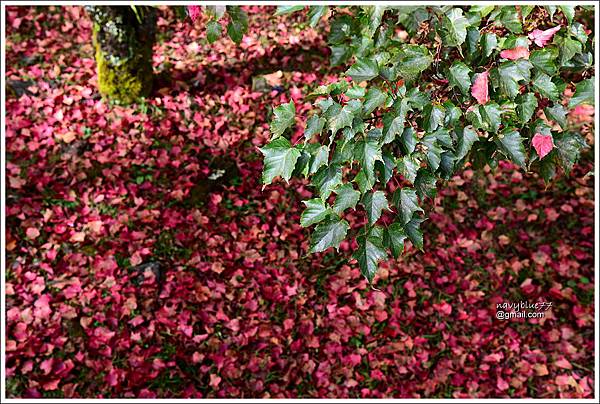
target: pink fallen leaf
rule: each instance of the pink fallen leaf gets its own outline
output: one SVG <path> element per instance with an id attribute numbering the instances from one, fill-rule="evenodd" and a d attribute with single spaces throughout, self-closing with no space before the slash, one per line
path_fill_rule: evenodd
<path id="1" fill-rule="evenodd" d="M 85 233 L 83 232 L 76 232 L 70 237 L 70 241 L 73 242 L 81 242 L 85 240 Z"/>
<path id="2" fill-rule="evenodd" d="M 503 379 L 500 377 L 498 377 L 497 382 L 497 386 L 498 390 L 503 391 L 508 389 L 509 388 L 509 384 Z"/>
<path id="3" fill-rule="evenodd" d="M 26 235 L 29 239 L 33 239 L 32 240 L 36 238 L 40 235 L 40 233 L 38 229 L 33 227 L 31 227 L 26 229 Z"/>
<path id="4" fill-rule="evenodd" d="M 547 155 L 547 154 L 551 152 L 554 146 L 552 135 L 544 135 L 540 133 L 536 133 L 532 140 L 532 144 L 541 160 L 543 158 Z"/>
<path id="5" fill-rule="evenodd" d="M 553 37 L 555 33 L 561 29 L 561 25 L 545 30 L 541 30 L 537 29 L 528 34 L 529 39 L 531 39 L 534 43 L 540 47 L 544 47 Z"/>
<path id="6" fill-rule="evenodd" d="M 502 51 L 500 54 L 501 57 L 507 59 L 511 60 L 524 59 L 528 59 L 529 57 L 529 50 L 525 47 L 519 46 L 512 49 L 507 49 Z"/>
<path id="7" fill-rule="evenodd" d="M 563 369 L 572 369 L 572 365 L 571 364 L 567 359 L 563 358 L 562 358 L 560 359 L 559 359 L 554 362 L 555 366 L 556 366 Z"/>
<path id="8" fill-rule="evenodd" d="M 476 99 L 479 104 L 484 104 L 489 101 L 488 86 L 488 78 L 489 74 L 486 70 L 485 72 L 479 73 L 476 78 L 472 86 L 471 91 L 472 96 Z"/>
<path id="9" fill-rule="evenodd" d="M 201 6 L 187 6 L 188 16 L 189 14 L 190 19 L 194 22 L 200 17 L 201 13 Z"/>

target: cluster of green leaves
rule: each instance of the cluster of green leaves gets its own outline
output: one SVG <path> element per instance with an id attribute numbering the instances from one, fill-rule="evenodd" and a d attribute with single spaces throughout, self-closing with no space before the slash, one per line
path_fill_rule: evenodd
<path id="1" fill-rule="evenodd" d="M 240 6 L 211 6 L 204 6 L 204 12 L 211 18 L 206 24 L 206 33 L 208 42 L 212 43 L 219 39 L 222 35 L 222 26 L 219 20 L 221 19 L 227 14 L 229 20 L 226 29 L 228 35 L 232 41 L 239 44 L 242 40 L 244 35 L 248 29 L 248 17 L 244 10 L 242 10 Z"/>
<path id="2" fill-rule="evenodd" d="M 315 98 L 315 111 L 306 121 L 303 137 L 293 145 L 290 141 L 296 121 L 296 109 L 293 102 L 274 107 L 271 127 L 272 141 L 260 149 L 264 156 L 263 184 L 270 184 L 277 176 L 287 181 L 294 175 L 309 177 L 316 192 L 315 198 L 305 201 L 306 208 L 301 217 L 302 226 L 315 226 L 309 251 L 319 252 L 338 247 L 349 235 L 350 225 L 343 215 L 360 207 L 365 213 L 365 224 L 356 237 L 358 247 L 354 254 L 365 277 L 372 282 L 380 260 L 401 255 L 407 238 L 419 249 L 423 248 L 424 199 L 435 197 L 440 181 L 448 179 L 468 161 L 473 167 L 496 166 L 499 160 L 508 159 L 527 170 L 536 170 L 549 182 L 559 167 L 569 172 L 586 143 L 579 133 L 569 130 L 566 118 L 569 108 L 594 102 L 593 55 L 593 37 L 581 23 L 594 11 L 570 6 L 542 7 L 523 6 L 422 7 L 308 7 L 311 25 L 316 26 L 322 17 L 330 18 L 329 41 L 332 65 L 350 65 L 339 82 L 318 87 L 311 96 Z M 541 160 L 530 145 L 534 134 L 552 135 L 555 148 Z M 563 25 L 547 46 L 539 47 L 530 41 L 526 32 L 558 26 Z M 486 100 L 479 105 L 472 92 L 474 80 L 485 71 Z M 504 59 L 499 53 L 518 47 L 526 48 L 530 57 L 513 60 Z M 561 95 L 570 83 L 576 83 L 575 94 L 565 106 Z M 303 6 L 279 7 L 278 13 L 301 11 Z M 394 211 L 394 221 L 380 220 L 384 211 Z"/>

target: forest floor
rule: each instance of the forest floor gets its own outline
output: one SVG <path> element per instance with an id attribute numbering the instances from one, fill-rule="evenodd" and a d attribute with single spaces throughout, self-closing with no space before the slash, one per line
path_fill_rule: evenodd
<path id="1" fill-rule="evenodd" d="M 7 12 L 6 77 L 8 84 L 6 107 L 6 385 L 8 397 L 481 397 L 594 397 L 594 211 L 593 152 L 590 148 L 573 171 L 547 186 L 537 175 L 516 170 L 510 163 L 502 163 L 495 172 L 475 172 L 467 168 L 444 185 L 438 197 L 428 203 L 430 220 L 424 223 L 425 253 L 409 246 L 401 259 L 384 262 L 372 288 L 361 275 L 346 242 L 340 250 L 307 256 L 308 231 L 300 227 L 301 200 L 313 192 L 302 180 L 261 187 L 262 160 L 256 148 L 268 142 L 271 106 L 294 99 L 300 116 L 311 108 L 304 98 L 316 85 L 332 79 L 323 31 L 305 28 L 300 17 L 272 16 L 273 8 L 249 8 L 250 28 L 240 47 L 224 38 L 208 46 L 200 21 L 196 26 L 163 9 L 154 59 L 158 88 L 144 103 L 127 107 L 111 105 L 98 97 L 89 23 L 82 8 L 9 7 Z M 497 302 L 552 302 L 543 319 L 496 320 Z"/>

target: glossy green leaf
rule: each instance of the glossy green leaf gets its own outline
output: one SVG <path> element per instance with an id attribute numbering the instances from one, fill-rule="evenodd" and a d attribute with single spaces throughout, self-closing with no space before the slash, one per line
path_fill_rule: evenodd
<path id="1" fill-rule="evenodd" d="M 360 198 L 360 192 L 354 189 L 351 184 L 344 184 L 333 191 L 336 193 L 336 198 L 334 204 L 332 208 L 335 213 L 339 215 L 343 213 L 346 209 L 353 208 L 354 209 Z"/>
<path id="2" fill-rule="evenodd" d="M 311 239 L 311 245 L 310 252 L 313 253 L 325 251 L 329 248 L 339 248 L 340 243 L 346 238 L 347 232 L 350 227 L 347 221 L 338 218 L 318 224 L 314 230 Z"/>
<path id="3" fill-rule="evenodd" d="M 319 198 L 303 201 L 306 207 L 302 214 L 300 219 L 300 223 L 303 227 L 307 227 L 314 224 L 318 223 L 324 220 L 329 215 L 331 211 L 329 207 L 325 206 L 325 202 Z"/>
<path id="4" fill-rule="evenodd" d="M 270 125 L 270 130 L 272 134 L 272 139 L 275 139 L 282 135 L 285 131 L 295 123 L 295 117 L 296 111 L 294 101 L 288 102 L 290 103 L 282 104 L 275 108 L 273 112 L 274 113 L 274 117 Z"/>
<path id="5" fill-rule="evenodd" d="M 374 61 L 367 59 L 358 59 L 355 64 L 350 67 L 346 72 L 347 75 L 351 76 L 353 81 L 357 82 L 368 81 L 374 79 L 379 74 L 379 70 L 377 65 Z"/>
<path id="6" fill-rule="evenodd" d="M 395 222 L 384 229 L 383 240 L 384 246 L 388 248 L 391 252 L 394 258 L 398 258 L 403 252 L 404 248 L 404 242 L 408 236 L 406 234 L 404 230 L 403 226 Z"/>
<path id="7" fill-rule="evenodd" d="M 496 142 L 500 150 L 511 160 L 518 165 L 524 167 L 526 162 L 525 149 L 523 143 L 523 138 L 521 137 L 519 132 L 513 129 L 505 129 L 497 138 Z"/>
<path id="8" fill-rule="evenodd" d="M 449 74 L 448 78 L 450 85 L 459 89 L 464 95 L 468 95 L 471 87 L 471 80 L 470 75 L 472 74 L 472 70 L 468 66 L 461 62 L 455 62 L 449 69 Z"/>
<path id="9" fill-rule="evenodd" d="M 570 109 L 576 107 L 577 105 L 584 104 L 594 105 L 594 98 L 595 86 L 593 77 L 590 79 L 584 80 L 576 84 L 576 89 L 574 94 L 570 100 L 568 106 Z"/>
<path id="10" fill-rule="evenodd" d="M 297 161 L 300 156 L 300 151 L 292 146 L 288 140 L 282 137 L 279 137 L 262 148 L 259 149 L 264 156 L 264 166 L 262 180 L 263 184 L 270 184 L 275 177 L 280 176 L 287 182 L 291 176 Z"/>
<path id="11" fill-rule="evenodd" d="M 358 262 L 361 272 L 369 282 L 372 282 L 377 272 L 379 262 L 387 258 L 387 253 L 383 246 L 383 233 L 380 228 L 375 228 L 379 231 L 371 231 L 366 235 L 357 238 L 358 248 L 354 255 L 354 257 Z"/>

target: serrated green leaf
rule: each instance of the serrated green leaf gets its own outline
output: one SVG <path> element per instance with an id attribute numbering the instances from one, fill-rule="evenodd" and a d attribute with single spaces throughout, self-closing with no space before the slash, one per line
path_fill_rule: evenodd
<path id="1" fill-rule="evenodd" d="M 372 226 L 381 216 L 381 214 L 384 209 L 389 209 L 387 198 L 385 196 L 384 192 L 381 191 L 367 192 L 363 197 L 362 203 L 365 208 L 369 222 Z"/>
<path id="2" fill-rule="evenodd" d="M 437 195 L 436 178 L 429 170 L 424 168 L 420 168 L 417 173 L 414 183 L 417 194 L 421 199 L 428 197 L 433 198 Z"/>
<path id="3" fill-rule="evenodd" d="M 470 90 L 471 85 L 471 81 L 470 77 L 472 70 L 462 62 L 455 62 L 449 69 L 449 74 L 448 78 L 450 85 L 459 89 L 464 95 L 468 95 Z"/>
<path id="4" fill-rule="evenodd" d="M 382 91 L 375 87 L 373 87 L 368 90 L 364 100 L 363 109 L 363 114 L 368 115 L 383 104 L 388 96 L 382 92 Z"/>
<path id="5" fill-rule="evenodd" d="M 331 212 L 330 208 L 326 206 L 324 201 L 319 198 L 315 198 L 303 202 L 306 207 L 301 216 L 300 221 L 301 226 L 306 227 L 320 222 L 326 218 Z"/>
<path id="6" fill-rule="evenodd" d="M 502 93 L 512 100 L 518 95 L 520 94 L 520 86 L 519 82 L 528 82 L 530 79 L 530 69 L 533 67 L 529 61 L 525 60 L 519 60 L 517 61 L 509 61 L 500 64 L 497 71 L 500 88 Z"/>
<path id="7" fill-rule="evenodd" d="M 482 51 L 483 55 L 487 58 L 488 57 L 492 54 L 492 52 L 498 48 L 498 40 L 496 34 L 492 33 L 485 33 L 481 38 L 481 43 Z"/>
<path id="8" fill-rule="evenodd" d="M 457 143 L 456 160 L 459 161 L 466 157 L 473 145 L 479 138 L 478 134 L 475 129 L 471 126 L 467 126 L 461 130 L 456 130 L 458 140 Z"/>
<path id="9" fill-rule="evenodd" d="M 436 136 L 432 134 L 428 134 L 420 141 L 426 148 L 425 153 L 427 162 L 432 171 L 434 172 L 438 169 L 441 159 L 442 148 L 438 144 Z"/>
<path id="10" fill-rule="evenodd" d="M 489 132 L 497 132 L 501 123 L 501 110 L 499 106 L 495 103 L 488 103 L 485 105 L 480 105 L 479 110 L 483 125 L 483 129 Z"/>
<path id="11" fill-rule="evenodd" d="M 400 144 L 405 154 L 409 155 L 413 153 L 416 147 L 417 141 L 417 136 L 413 126 L 409 126 L 404 129 L 400 138 Z"/>
<path id="12" fill-rule="evenodd" d="M 366 89 L 363 87 L 357 86 L 353 86 L 346 92 L 346 96 L 350 99 L 356 99 L 364 97 L 366 93 Z"/>
<path id="13" fill-rule="evenodd" d="M 545 97 L 551 99 L 549 100 L 557 101 L 559 97 L 559 92 L 557 86 L 552 82 L 551 77 L 541 72 L 536 74 L 532 81 L 532 85 L 535 90 L 540 94 Z"/>
<path id="14" fill-rule="evenodd" d="M 375 183 L 375 161 L 382 161 L 382 152 L 378 142 L 371 140 L 362 140 L 357 143 L 355 149 L 355 157 L 359 162 L 370 183 Z"/>
<path id="15" fill-rule="evenodd" d="M 324 119 L 315 114 L 310 117 L 307 122 L 306 127 L 304 134 L 306 141 L 310 140 L 315 135 L 321 133 L 324 127 L 325 123 Z"/>
<path id="16" fill-rule="evenodd" d="M 551 119 L 558 123 L 562 129 L 565 129 L 567 124 L 567 115 L 566 117 L 567 112 L 565 108 L 559 103 L 555 103 L 552 107 L 547 107 L 545 110 L 546 116 Z"/>
<path id="17" fill-rule="evenodd" d="M 347 105 L 342 108 L 336 110 L 337 113 L 327 114 L 331 115 L 328 119 L 327 126 L 333 136 L 341 129 L 347 126 L 351 126 L 354 114 Z M 327 112 L 329 113 L 332 109 L 330 108 Z"/>
<path id="18" fill-rule="evenodd" d="M 497 20 L 499 22 L 506 28 L 513 33 L 522 33 L 522 24 L 515 6 L 501 6 L 501 12 Z"/>
<path id="19" fill-rule="evenodd" d="M 418 78 L 420 74 L 430 66 L 433 61 L 433 59 L 427 48 L 421 45 L 405 45 L 401 50 L 398 56 L 398 61 L 395 67 L 395 69 L 399 76 L 408 81 L 412 81 Z"/>
<path id="20" fill-rule="evenodd" d="M 374 61 L 367 59 L 357 59 L 356 63 L 349 68 L 346 72 L 347 75 L 351 76 L 353 81 L 357 82 L 368 81 L 374 79 L 379 74 L 379 70 L 377 65 Z"/>
<path id="21" fill-rule="evenodd" d="M 532 117 L 538 105 L 537 99 L 533 93 L 526 93 L 521 95 L 516 99 L 517 107 L 517 115 L 519 119 L 522 123 L 528 122 Z"/>
<path id="22" fill-rule="evenodd" d="M 259 149 L 264 156 L 264 166 L 262 180 L 264 185 L 270 184 L 275 177 L 280 176 L 287 182 L 290 178 L 294 169 L 296 163 L 301 154 L 299 150 L 293 147 L 288 140 L 282 137 L 280 137 L 270 142 L 271 143 Z"/>
<path id="23" fill-rule="evenodd" d="M 384 137 L 383 144 L 387 144 L 395 140 L 396 136 L 401 133 L 404 127 L 404 122 L 405 118 L 403 114 L 398 115 L 391 113 L 386 113 L 383 118 L 383 135 Z"/>
<path id="24" fill-rule="evenodd" d="M 308 15 L 309 19 L 309 23 L 312 28 L 316 27 L 316 26 L 321 19 L 322 17 L 326 15 L 330 7 L 326 6 L 309 6 L 309 10 Z"/>
<path id="25" fill-rule="evenodd" d="M 321 199 L 326 200 L 334 189 L 342 183 L 342 171 L 340 165 L 333 164 L 328 166 L 320 168 L 314 176 L 312 182 L 318 190 L 320 195 Z"/>
<path id="26" fill-rule="evenodd" d="M 442 39 L 445 45 L 450 46 L 459 46 L 465 42 L 467 35 L 467 28 L 469 24 L 468 20 L 463 15 L 462 9 L 458 8 L 452 8 L 446 12 L 443 19 L 443 34 Z"/>
<path id="27" fill-rule="evenodd" d="M 330 150 L 328 146 L 323 145 L 317 148 L 311 157 L 309 169 L 309 174 L 313 174 L 317 172 L 321 167 L 328 164 L 329 158 L 329 154 Z"/>
<path id="28" fill-rule="evenodd" d="M 385 247 L 389 248 L 394 258 L 398 258 L 402 253 L 404 249 L 404 242 L 408 236 L 406 235 L 404 230 L 402 226 L 398 223 L 394 222 L 385 229 L 384 230 L 383 242 Z"/>
<path id="29" fill-rule="evenodd" d="M 337 218 L 317 225 L 312 235 L 310 252 L 313 253 L 324 251 L 331 247 L 337 249 L 342 241 L 345 239 L 347 232 L 350 227 L 347 221 Z"/>
<path id="30" fill-rule="evenodd" d="M 383 152 L 382 155 L 383 161 L 376 161 L 376 169 L 380 174 L 380 182 L 384 185 L 386 185 L 393 175 L 393 171 L 396 165 L 394 157 L 388 152 Z"/>
<path id="31" fill-rule="evenodd" d="M 576 84 L 576 90 L 574 94 L 570 100 L 568 106 L 570 110 L 580 104 L 588 104 L 593 106 L 595 104 L 594 95 L 595 89 L 594 78 L 589 78 L 591 79 L 584 80 Z"/>
<path id="32" fill-rule="evenodd" d="M 360 192 L 354 189 L 351 184 L 344 184 L 333 191 L 337 194 L 332 210 L 337 214 L 340 215 L 347 209 L 350 208 L 354 208 L 358 202 L 360 198 Z"/>
<path id="33" fill-rule="evenodd" d="M 212 20 L 207 23 L 206 28 L 206 33 L 208 42 L 212 44 L 213 43 L 221 37 L 221 24 L 214 20 Z"/>
<path id="34" fill-rule="evenodd" d="M 420 228 L 421 223 L 425 222 L 425 219 L 414 217 L 413 219 L 404 225 L 405 232 L 412 243 L 419 250 L 423 251 L 423 234 Z"/>
<path id="35" fill-rule="evenodd" d="M 274 117 L 270 125 L 270 130 L 272 134 L 272 139 L 276 139 L 284 133 L 286 129 L 292 126 L 295 122 L 295 118 L 296 110 L 294 102 L 290 101 L 289 103 L 280 105 L 273 110 Z"/>
<path id="36" fill-rule="evenodd" d="M 352 55 L 352 48 L 346 45 L 330 45 L 331 52 L 330 63 L 332 67 L 338 66 L 344 64 L 349 60 Z"/>
<path id="37" fill-rule="evenodd" d="M 496 141 L 499 148 L 508 158 L 521 167 L 525 167 L 526 160 L 525 149 L 523 143 L 523 138 L 521 137 L 519 132 L 513 129 L 508 128 L 501 133 Z"/>
<path id="38" fill-rule="evenodd" d="M 557 72 L 557 67 L 554 62 L 558 56 L 558 51 L 554 48 L 543 48 L 545 49 L 535 50 L 530 53 L 529 59 L 533 66 L 544 73 L 549 75 L 553 75 Z"/>
<path id="39" fill-rule="evenodd" d="M 359 246 L 353 257 L 357 259 L 361 272 L 369 282 L 372 282 L 377 271 L 379 262 L 387 257 L 387 253 L 383 247 L 382 232 L 371 232 L 367 235 L 358 237 L 357 240 Z"/>
<path id="40" fill-rule="evenodd" d="M 438 127 L 442 125 L 444 120 L 445 114 L 445 109 L 440 105 L 428 104 L 423 110 L 424 128 L 427 132 L 431 132 L 435 131 Z"/>
<path id="41" fill-rule="evenodd" d="M 583 137 L 577 133 L 573 132 L 563 132 L 565 133 L 558 134 L 554 136 L 554 140 L 558 157 L 558 161 L 567 174 L 571 172 L 573 166 L 579 158 L 582 149 L 588 147 L 588 146 Z"/>
<path id="42" fill-rule="evenodd" d="M 398 211 L 402 220 L 402 224 L 409 222 L 412 218 L 415 212 L 419 211 L 423 212 L 423 210 L 418 204 L 418 200 L 416 190 L 411 188 L 399 188 L 394 192 L 393 197 L 393 203 L 398 209 Z"/>
<path id="43" fill-rule="evenodd" d="M 397 167 L 399 172 L 404 178 L 414 184 L 417 174 L 420 167 L 420 163 L 412 156 L 407 155 L 397 160 Z"/>
<path id="44" fill-rule="evenodd" d="M 227 6 L 227 12 L 230 18 L 230 21 L 227 27 L 227 32 L 230 38 L 236 43 L 241 43 L 243 36 L 247 31 L 248 27 L 248 17 L 246 13 L 238 6 Z"/>
<path id="45" fill-rule="evenodd" d="M 560 56 L 559 57 L 559 62 L 562 67 L 573 58 L 577 54 L 582 52 L 582 44 L 580 41 L 573 39 L 570 36 L 566 35 L 561 37 L 557 37 L 555 40 L 558 46 Z"/>
<path id="46" fill-rule="evenodd" d="M 289 14 L 295 12 L 303 10 L 305 6 L 303 5 L 294 5 L 292 6 L 278 6 L 276 11 L 274 15 L 276 16 L 281 15 Z"/>

